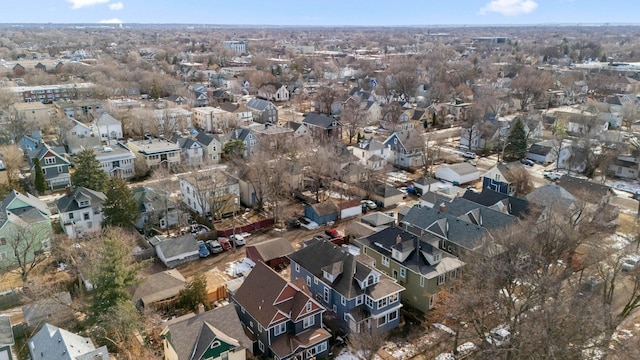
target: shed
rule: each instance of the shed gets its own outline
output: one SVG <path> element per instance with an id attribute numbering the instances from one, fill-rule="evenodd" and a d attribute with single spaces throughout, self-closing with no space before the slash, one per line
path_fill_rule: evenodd
<path id="1" fill-rule="evenodd" d="M 340 212 L 339 219 L 343 219 L 355 216 L 362 215 L 362 207 L 361 203 L 359 199 L 355 199 L 339 203 L 337 206 Z"/>
<path id="2" fill-rule="evenodd" d="M 72 301 L 71 296 L 69 292 L 62 292 L 52 295 L 51 297 L 37 301 L 33 303 L 23 306 L 22 311 L 27 326 L 32 327 L 37 327 L 47 322 L 53 322 L 58 323 L 73 319 L 73 312 L 70 306 Z"/>
<path id="3" fill-rule="evenodd" d="M 277 238 L 266 241 L 253 245 L 247 245 L 245 249 L 247 257 L 256 263 L 260 261 L 272 268 L 277 270 L 285 267 L 289 265 L 289 260 L 286 256 L 296 251 L 289 242 L 289 241 L 283 238 Z"/>
<path id="4" fill-rule="evenodd" d="M 160 305 L 177 299 L 180 291 L 185 288 L 185 279 L 178 270 L 173 269 L 154 274 L 147 277 L 138 285 L 133 295 L 133 301 L 138 309 L 147 308 L 151 305 Z"/>
<path id="5" fill-rule="evenodd" d="M 451 182 L 455 185 L 464 184 L 472 182 L 478 180 L 480 177 L 480 173 L 478 169 L 474 166 L 469 163 L 464 162 L 455 164 L 442 166 L 436 170 L 435 175 L 436 178 Z"/>
<path id="6" fill-rule="evenodd" d="M 322 202 L 315 204 L 306 206 L 304 211 L 305 217 L 315 222 L 320 225 L 337 220 L 339 215 L 339 210 L 337 206 L 329 200 L 328 201 Z"/>
<path id="7" fill-rule="evenodd" d="M 395 218 L 383 213 L 379 212 L 374 212 L 363 216 L 361 219 L 362 222 L 369 225 L 373 227 L 387 226 L 391 226 L 395 225 Z"/>
<path id="8" fill-rule="evenodd" d="M 186 234 L 186 235 L 176 238 L 165 239 L 156 244 L 155 247 L 158 258 L 169 268 L 173 268 L 178 265 L 199 259 L 199 249 L 195 237 L 191 234 Z"/>

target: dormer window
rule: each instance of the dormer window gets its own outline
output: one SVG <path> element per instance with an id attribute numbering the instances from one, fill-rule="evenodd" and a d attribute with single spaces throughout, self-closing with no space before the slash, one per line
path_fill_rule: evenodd
<path id="1" fill-rule="evenodd" d="M 329 273 L 325 271 L 323 271 L 323 277 L 327 280 L 331 282 L 333 282 L 335 279 L 335 277 Z"/>
<path id="2" fill-rule="evenodd" d="M 79 203 L 79 205 L 80 207 L 84 207 L 89 206 L 89 200 L 81 200 Z"/>
<path id="3" fill-rule="evenodd" d="M 53 157 L 45 157 L 44 160 L 45 165 L 51 165 L 56 163 L 56 161 L 55 157 L 51 156 Z"/>
<path id="4" fill-rule="evenodd" d="M 439 253 L 435 253 L 434 255 L 433 253 L 433 261 L 435 262 L 439 262 L 440 260 L 440 255 Z"/>

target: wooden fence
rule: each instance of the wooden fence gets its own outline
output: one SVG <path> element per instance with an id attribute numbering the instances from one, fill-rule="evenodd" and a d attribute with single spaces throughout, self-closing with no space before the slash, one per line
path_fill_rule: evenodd
<path id="1" fill-rule="evenodd" d="M 269 218 L 243 226 L 239 226 L 234 228 L 222 230 L 217 230 L 218 236 L 221 237 L 227 237 L 235 233 L 237 234 L 242 233 L 252 233 L 262 229 L 268 228 L 274 226 L 274 218 Z"/>

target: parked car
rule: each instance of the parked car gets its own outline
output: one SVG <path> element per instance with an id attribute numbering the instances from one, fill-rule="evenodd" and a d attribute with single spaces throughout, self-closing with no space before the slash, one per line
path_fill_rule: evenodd
<path id="1" fill-rule="evenodd" d="M 369 126 L 364 128 L 364 133 L 373 133 L 375 131 L 375 127 L 374 127 Z"/>
<path id="2" fill-rule="evenodd" d="M 217 241 L 213 240 L 209 240 L 204 243 L 208 246 L 207 247 L 211 253 L 216 254 L 223 252 L 224 250 L 220 243 Z"/>
<path id="3" fill-rule="evenodd" d="M 552 181 L 554 181 L 559 180 L 562 176 L 563 175 L 562 173 L 554 172 L 546 172 L 544 175 L 544 177 Z"/>
<path id="4" fill-rule="evenodd" d="M 245 239 L 242 235 L 236 234 L 230 236 L 230 240 L 234 242 L 236 246 L 241 246 L 246 245 L 246 243 Z"/>
<path id="5" fill-rule="evenodd" d="M 325 234 L 331 237 L 331 238 L 335 238 L 339 236 L 340 235 L 339 233 L 336 229 L 330 228 L 325 230 Z"/>
<path id="6" fill-rule="evenodd" d="M 399 191 L 403 193 L 403 198 L 407 198 L 408 196 L 408 188 L 406 187 L 401 187 L 397 189 L 399 190 Z"/>
<path id="7" fill-rule="evenodd" d="M 631 271 L 637 268 L 640 264 L 640 255 L 635 255 L 631 254 L 633 255 L 628 255 L 624 257 L 623 256 L 621 268 L 624 271 Z"/>
<path id="8" fill-rule="evenodd" d="M 205 258 L 209 256 L 210 254 L 210 253 L 204 241 L 199 240 L 197 243 L 199 250 L 198 249 L 200 258 Z"/>
<path id="9" fill-rule="evenodd" d="M 510 341 L 510 337 L 511 333 L 510 333 L 508 325 L 501 325 L 491 330 L 489 334 L 485 334 L 485 338 L 488 343 L 499 347 L 508 344 Z"/>
<path id="10" fill-rule="evenodd" d="M 217 242 L 218 241 L 224 250 L 229 250 L 233 248 L 232 244 L 231 243 L 228 238 L 218 238 Z"/>
<path id="11" fill-rule="evenodd" d="M 534 162 L 532 160 L 526 159 L 521 159 L 520 162 L 524 165 L 529 167 L 533 167 L 534 166 Z"/>
<path id="12" fill-rule="evenodd" d="M 462 157 L 466 158 L 467 159 L 474 159 L 476 158 L 476 154 L 472 152 L 468 151 L 463 153 L 462 152 Z"/>
<path id="13" fill-rule="evenodd" d="M 371 210 L 377 209 L 377 207 L 376 203 L 370 200 L 362 200 L 361 203 L 362 206 L 367 208 Z"/>
<path id="14" fill-rule="evenodd" d="M 299 220 L 295 218 L 290 218 L 288 219 L 287 219 L 286 223 L 289 228 L 300 228 L 301 224 L 300 220 Z"/>

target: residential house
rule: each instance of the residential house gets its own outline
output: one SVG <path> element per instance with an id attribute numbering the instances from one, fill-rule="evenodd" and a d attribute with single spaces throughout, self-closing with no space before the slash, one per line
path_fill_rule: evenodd
<path id="1" fill-rule="evenodd" d="M 448 108 L 449 114 L 453 115 L 457 121 L 464 121 L 468 120 L 471 116 L 471 109 L 472 103 L 467 103 L 460 99 L 457 98 L 447 104 Z"/>
<path id="2" fill-rule="evenodd" d="M 133 177 L 135 174 L 135 154 L 127 146 L 120 142 L 116 142 L 107 146 L 103 146 L 94 148 L 96 159 L 100 163 L 100 167 L 111 177 L 126 179 Z"/>
<path id="3" fill-rule="evenodd" d="M 179 165 L 181 162 L 181 153 L 182 149 L 175 143 L 165 139 L 159 138 L 150 138 L 148 139 L 128 142 L 127 145 L 134 153 L 138 157 L 142 158 L 147 166 L 151 168 L 165 167 L 170 168 Z"/>
<path id="4" fill-rule="evenodd" d="M 178 135 L 174 135 L 171 140 L 177 144 L 181 149 L 181 154 L 185 163 L 192 166 L 198 166 L 203 164 L 203 148 L 201 144 L 190 137 L 185 137 Z"/>
<path id="5" fill-rule="evenodd" d="M 164 351 L 164 359 L 171 360 L 243 360 L 247 359 L 247 353 L 252 354 L 254 343 L 245 332 L 233 305 L 228 304 L 199 314 L 189 314 L 169 321 L 161 334 Z"/>
<path id="6" fill-rule="evenodd" d="M 257 342 L 256 355 L 261 354 L 266 357 L 282 360 L 304 360 L 327 357 L 329 352 L 329 340 L 332 335 L 322 327 L 322 315 L 325 311 L 318 301 L 314 300 L 303 280 L 288 282 L 265 264 L 259 261 L 236 292 L 230 292 L 230 299 L 235 306 L 236 311 L 246 333 L 251 335 Z"/>
<path id="7" fill-rule="evenodd" d="M 531 144 L 526 154 L 526 158 L 541 164 L 549 164 L 556 161 L 559 145 L 560 144 L 553 140 L 547 140 Z"/>
<path id="8" fill-rule="evenodd" d="M 11 320 L 10 316 L 6 315 L 0 315 L 0 359 L 7 360 L 14 360 L 12 347 L 15 344 Z"/>
<path id="9" fill-rule="evenodd" d="M 253 245 L 248 245 L 245 247 L 246 257 L 250 259 L 255 263 L 262 262 L 275 270 L 283 269 L 289 265 L 289 260 L 287 256 L 295 251 L 293 247 L 287 239 L 283 238 L 276 238 Z"/>
<path id="10" fill-rule="evenodd" d="M 59 214 L 60 224 L 64 232 L 71 238 L 81 238 L 85 234 L 100 230 L 102 226 L 103 216 L 103 205 L 106 200 L 106 196 L 104 193 L 86 188 L 81 186 L 75 186 L 65 188 L 65 194 L 54 202 Z"/>
<path id="11" fill-rule="evenodd" d="M 175 94 L 176 95 L 171 95 L 163 99 L 170 107 L 180 107 L 188 105 L 188 99 L 183 96 Z"/>
<path id="12" fill-rule="evenodd" d="M 288 86 L 283 84 L 277 83 L 264 83 L 258 90 L 258 97 L 269 101 L 282 102 L 289 101 L 290 97 Z"/>
<path id="13" fill-rule="evenodd" d="M 90 338 L 81 336 L 47 323 L 42 326 L 42 327 L 35 335 L 28 340 L 28 347 L 31 359 L 83 360 L 110 360 L 110 356 L 106 346 L 96 348 Z"/>
<path id="14" fill-rule="evenodd" d="M 305 217 L 315 222 L 320 225 L 326 224 L 337 220 L 339 215 L 339 208 L 330 200 L 322 202 L 305 206 L 304 213 Z"/>
<path id="15" fill-rule="evenodd" d="M 93 120 L 99 117 L 104 111 L 103 105 L 100 101 L 88 99 L 86 100 L 64 101 L 55 101 L 54 104 L 58 112 L 65 114 L 69 118 L 78 120 L 91 122 Z"/>
<path id="16" fill-rule="evenodd" d="M 186 285 L 186 281 L 182 274 L 177 269 L 172 269 L 146 276 L 136 287 L 132 297 L 132 300 L 138 309 L 142 309 L 151 310 L 158 307 L 169 305 L 176 301 L 180 292 Z"/>
<path id="17" fill-rule="evenodd" d="M 29 154 L 30 170 L 33 175 L 35 172 L 34 158 L 38 158 L 44 175 L 47 187 L 50 190 L 59 190 L 71 185 L 71 179 L 69 171 L 70 163 L 66 158 L 62 156 L 64 149 L 62 148 L 50 148 L 47 144 L 43 144 L 43 146 L 39 147 Z"/>
<path id="18" fill-rule="evenodd" d="M 229 216 L 240 210 L 240 188 L 238 179 L 227 173 L 218 169 L 213 170 L 204 170 L 191 174 L 179 176 L 180 188 L 183 203 L 190 209 L 203 216 L 212 216 L 217 219 Z"/>
<path id="19" fill-rule="evenodd" d="M 256 123 L 252 123 L 247 126 L 255 135 L 258 141 L 264 148 L 275 149 L 283 149 L 288 147 L 294 139 L 294 133 L 292 129 L 274 124 L 267 123 L 263 124 Z"/>
<path id="20" fill-rule="evenodd" d="M 568 145 L 562 147 L 559 153 L 557 161 L 557 167 L 560 169 L 564 169 L 578 173 L 583 173 L 586 168 L 588 159 L 587 157 L 592 155 L 581 146 Z"/>
<path id="21" fill-rule="evenodd" d="M 177 226 L 179 219 L 179 212 L 177 208 L 177 204 L 171 199 L 171 195 L 165 191 L 161 190 L 157 190 L 146 186 L 143 186 L 132 189 L 132 197 L 136 202 L 139 215 L 135 227 L 139 230 L 149 227 L 157 227 L 160 229 L 165 229 L 169 227 Z"/>
<path id="22" fill-rule="evenodd" d="M 434 178 L 428 177 L 421 177 L 413 181 L 413 186 L 416 192 L 416 194 L 420 196 L 430 191 L 435 190 L 443 186 L 445 184 Z"/>
<path id="23" fill-rule="evenodd" d="M 331 117 L 322 114 L 310 113 L 305 116 L 303 123 L 311 132 L 314 139 L 320 139 L 325 140 L 334 138 L 338 139 L 342 139 L 342 125 L 338 121 Z"/>
<path id="24" fill-rule="evenodd" d="M 253 121 L 260 123 L 278 123 L 278 108 L 274 104 L 269 101 L 257 98 L 253 98 L 248 101 L 246 105 L 247 109 L 251 111 L 253 117 Z"/>
<path id="25" fill-rule="evenodd" d="M 436 170 L 435 175 L 436 178 L 450 182 L 456 185 L 467 184 L 475 181 L 480 178 L 480 173 L 478 169 L 474 166 L 466 162 L 462 162 L 464 163 L 460 163 L 449 165 L 445 165 L 441 166 Z"/>
<path id="26" fill-rule="evenodd" d="M 426 313 L 434 307 L 440 293 L 457 278 L 464 264 L 460 259 L 439 249 L 439 237 L 427 233 L 419 237 L 397 227 L 390 227 L 367 237 L 354 240 L 363 253 L 374 259 L 375 268 L 398 281 L 404 288 L 402 295 L 402 302 L 422 312 Z"/>
<path id="27" fill-rule="evenodd" d="M 122 126 L 121 122 L 113 117 L 107 113 L 103 113 L 95 122 L 95 126 L 96 126 L 101 140 L 106 141 L 112 139 L 117 140 L 123 138 Z"/>
<path id="28" fill-rule="evenodd" d="M 471 189 L 466 190 L 462 197 L 465 199 L 473 202 L 501 212 L 510 214 L 519 218 L 526 218 L 531 212 L 532 214 L 530 203 L 525 199 L 517 198 L 510 195 L 492 190 L 489 188 L 483 188 L 481 192 L 478 192 Z"/>
<path id="29" fill-rule="evenodd" d="M 538 188 L 526 195 L 526 199 L 540 210 L 538 221 L 543 221 L 549 218 L 560 219 L 559 215 L 567 219 L 577 222 L 581 220 L 579 214 L 583 212 L 583 203 L 568 191 L 557 184 L 551 183 Z"/>
<path id="30" fill-rule="evenodd" d="M 253 112 L 244 105 L 236 103 L 227 102 L 221 104 L 220 107 L 222 109 L 233 115 L 240 122 L 251 122 L 253 119 Z"/>
<path id="31" fill-rule="evenodd" d="M 208 134 L 204 132 L 198 132 L 195 139 L 201 146 L 203 150 L 203 162 L 206 164 L 215 164 L 220 163 L 223 151 L 223 141 L 215 134 Z"/>
<path id="32" fill-rule="evenodd" d="M 637 179 L 639 174 L 640 166 L 640 151 L 635 150 L 630 154 L 625 154 L 617 156 L 613 163 L 609 164 L 608 169 L 610 173 L 619 178 L 628 179 Z"/>
<path id="33" fill-rule="evenodd" d="M 398 115 L 396 111 L 389 110 L 385 113 L 382 118 L 380 122 L 380 126 L 385 129 L 393 131 L 406 131 L 413 130 L 415 126 L 412 120 L 414 112 L 414 109 L 405 109 L 404 107 L 400 107 L 401 111 Z M 393 116 L 396 116 L 397 114 L 398 118 L 394 120 Z M 399 105 L 390 105 L 393 106 L 401 106 Z"/>
<path id="34" fill-rule="evenodd" d="M 351 96 L 344 101 L 342 108 L 346 106 L 350 103 L 356 103 L 359 109 L 364 115 L 365 120 L 367 124 L 374 124 L 379 122 L 382 118 L 382 109 L 380 105 L 374 100 L 365 100 L 361 99 L 358 95 L 353 95 L 355 96 Z"/>
<path id="35" fill-rule="evenodd" d="M 483 181 L 482 189 L 487 189 L 486 188 L 509 195 L 515 194 L 522 186 L 522 182 L 526 181 L 527 176 L 523 176 L 526 172 L 525 166 L 518 161 L 507 163 L 500 163 L 493 166 L 482 175 Z"/>
<path id="36" fill-rule="evenodd" d="M 0 264 L 9 265 L 14 265 L 16 261 L 15 249 L 25 249 L 23 254 L 19 252 L 24 261 L 31 262 L 36 254 L 50 251 L 53 233 L 50 221 L 51 212 L 45 203 L 29 193 L 25 195 L 13 190 L 0 202 Z"/>
<path id="37" fill-rule="evenodd" d="M 199 259 L 199 249 L 194 236 L 190 233 L 176 238 L 159 238 L 157 235 L 154 239 L 156 253 L 161 262 L 168 268 L 171 269 L 179 265 Z"/>
<path id="38" fill-rule="evenodd" d="M 232 94 L 228 90 L 222 89 L 213 89 L 209 88 L 208 91 L 209 101 L 212 106 L 221 106 L 222 104 L 229 103 L 233 102 L 234 98 Z"/>
<path id="39" fill-rule="evenodd" d="M 563 188 L 577 198 L 586 203 L 593 204 L 604 204 L 611 203 L 612 199 L 615 195 L 611 187 L 606 185 L 597 183 L 587 179 L 583 179 L 567 175 L 565 175 L 558 180 L 557 185 Z"/>
<path id="40" fill-rule="evenodd" d="M 25 153 L 31 152 L 43 144 L 42 135 L 40 130 L 33 130 L 30 135 L 25 135 L 19 140 L 18 145 L 21 150 Z"/>
<path id="41" fill-rule="evenodd" d="M 84 149 L 93 148 L 98 148 L 101 144 L 101 139 L 95 135 L 95 129 L 90 125 L 72 119 L 70 122 L 72 127 L 61 134 L 62 140 L 67 149 L 68 154 L 75 156 Z"/>
<path id="42" fill-rule="evenodd" d="M 65 291 L 65 292 L 56 293 L 47 298 L 46 298 L 33 302 L 22 307 L 22 311 L 25 322 L 29 328 L 36 328 L 47 322 L 63 323 L 70 320 L 74 319 L 74 313 L 71 307 L 72 300 L 69 292 Z"/>
<path id="43" fill-rule="evenodd" d="M 389 157 L 390 149 L 380 142 L 373 138 L 361 140 L 356 146 L 350 147 L 350 151 L 358 158 L 361 164 L 371 170 L 382 170 L 386 165 L 386 159 Z"/>
<path id="44" fill-rule="evenodd" d="M 389 149 L 387 161 L 393 164 L 393 165 L 405 168 L 416 168 L 424 165 L 424 156 L 423 152 L 424 142 L 420 134 L 414 130 L 407 130 L 392 133 L 383 143 L 385 147 Z"/>
<path id="45" fill-rule="evenodd" d="M 396 188 L 385 183 L 376 183 L 373 187 L 370 198 L 375 201 L 384 208 L 394 206 L 399 203 L 403 201 L 404 194 Z"/>
<path id="46" fill-rule="evenodd" d="M 453 185 L 455 186 L 450 186 L 434 187 L 429 191 L 424 193 L 419 199 L 419 206 L 424 207 L 432 208 L 437 204 L 442 201 L 449 202 L 457 197 L 461 197 L 464 193 L 466 189 Z"/>
<path id="47" fill-rule="evenodd" d="M 399 224 L 402 229 L 421 237 L 427 234 L 438 237 L 438 248 L 450 254 L 457 256 L 469 251 L 478 252 L 488 255 L 495 255 L 499 250 L 498 245 L 492 243 L 492 233 L 498 233 L 503 232 L 516 222 L 517 217 L 497 211 L 461 198 L 456 198 L 449 202 L 439 201 L 433 208 L 421 207 L 412 207 Z"/>
<path id="48" fill-rule="evenodd" d="M 46 105 L 40 102 L 20 102 L 12 104 L 9 108 L 9 113 L 16 119 L 29 123 L 33 123 L 41 125 L 46 125 L 50 121 L 52 109 L 50 105 Z"/>
<path id="49" fill-rule="evenodd" d="M 290 255 L 291 278 L 295 281 L 305 281 L 312 296 L 328 310 L 329 315 L 345 333 L 357 333 L 368 330 L 387 331 L 398 327 L 401 304 L 401 292 L 406 289 L 397 283 L 394 279 L 375 269 L 374 260 L 365 254 L 356 256 L 328 241 L 322 240 L 308 242 L 308 245 Z"/>
<path id="50" fill-rule="evenodd" d="M 236 119 L 235 115 L 220 108 L 207 106 L 192 109 L 193 111 L 193 123 L 194 127 L 207 132 L 221 132 L 222 129 L 226 129 L 230 126 L 232 126 Z"/>
<path id="51" fill-rule="evenodd" d="M 300 140 L 303 144 L 311 139 L 311 132 L 307 127 L 307 126 L 301 123 L 293 121 L 288 121 L 285 126 L 293 130 L 294 131 L 293 135 L 295 140 L 296 139 L 300 139 Z"/>
<path id="52" fill-rule="evenodd" d="M 241 140 L 244 144 L 244 150 L 242 154 L 243 157 L 247 157 L 252 155 L 257 151 L 258 143 L 259 139 L 252 129 L 248 128 L 236 128 L 228 133 L 226 138 L 227 142 L 237 140 Z"/>

